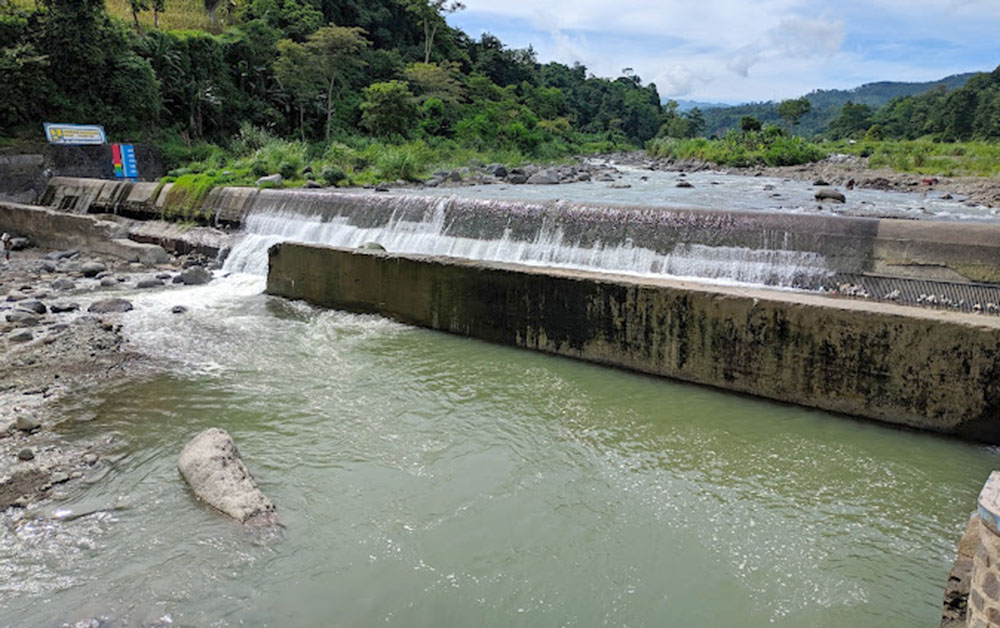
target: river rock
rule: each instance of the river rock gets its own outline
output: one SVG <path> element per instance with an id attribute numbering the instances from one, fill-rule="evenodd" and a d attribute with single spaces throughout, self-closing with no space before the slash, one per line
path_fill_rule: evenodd
<path id="1" fill-rule="evenodd" d="M 67 278 L 59 278 L 51 283 L 51 287 L 56 290 L 65 291 L 75 289 L 75 283 L 71 280 Z"/>
<path id="2" fill-rule="evenodd" d="M 31 448 L 22 448 L 18 453 L 18 459 L 22 461 L 30 461 L 34 459 L 35 455 Z"/>
<path id="3" fill-rule="evenodd" d="M 447 180 L 454 182 L 462 182 L 462 173 L 458 170 L 454 170 L 447 174 Z"/>
<path id="4" fill-rule="evenodd" d="M 162 280 L 154 278 L 149 278 L 140 280 L 136 284 L 137 289 L 146 289 L 158 287 L 165 285 Z"/>
<path id="5" fill-rule="evenodd" d="M 100 262 L 88 262 L 80 265 L 79 271 L 86 277 L 93 277 L 107 270 L 106 265 Z"/>
<path id="6" fill-rule="evenodd" d="M 533 175 L 527 180 L 527 184 L 536 185 L 555 185 L 560 183 L 560 179 L 557 174 L 550 170 L 543 170 Z"/>
<path id="7" fill-rule="evenodd" d="M 40 422 L 33 417 L 23 415 L 18 417 L 14 425 L 15 429 L 25 432 L 31 432 L 40 428 L 41 426 Z"/>
<path id="8" fill-rule="evenodd" d="M 182 283 L 189 286 L 198 285 L 203 285 L 209 283 L 212 279 L 212 274 L 208 270 L 201 266 L 193 266 L 184 270 L 179 276 Z"/>
<path id="9" fill-rule="evenodd" d="M 64 251 L 55 251 L 48 253 L 45 257 L 45 259 L 53 261 L 58 261 L 72 258 L 80 254 L 78 250 L 66 250 Z"/>
<path id="10" fill-rule="evenodd" d="M 105 277 L 100 280 L 100 287 L 106 288 L 117 287 L 119 283 L 114 277 Z"/>
<path id="11" fill-rule="evenodd" d="M 500 179 L 507 177 L 508 173 L 507 168 L 502 164 L 496 163 L 488 165 L 485 170 L 486 174 L 488 174 Z"/>
<path id="12" fill-rule="evenodd" d="M 25 329 L 15 330 L 8 335 L 8 341 L 18 343 L 30 342 L 34 337 L 32 331 Z"/>
<path id="13" fill-rule="evenodd" d="M 825 180 L 821 178 L 820 178 L 813 181 L 813 185 L 819 187 L 825 187 L 830 186 L 830 183 Z"/>
<path id="14" fill-rule="evenodd" d="M 324 187 L 319 183 L 314 180 L 307 180 L 302 187 L 306 189 L 320 189 Z"/>
<path id="15" fill-rule="evenodd" d="M 125 299 L 115 298 L 95 302 L 88 308 L 88 312 L 100 314 L 113 313 L 124 313 L 133 310 L 133 304 Z"/>
<path id="16" fill-rule="evenodd" d="M 7 322 L 22 327 L 28 327 L 37 326 L 40 321 L 39 317 L 33 313 L 22 311 L 14 311 L 6 315 Z"/>
<path id="17" fill-rule="evenodd" d="M 380 244 L 376 242 L 368 242 L 358 248 L 363 250 L 386 251 L 386 249 Z"/>
<path id="18" fill-rule="evenodd" d="M 43 315 L 48 312 L 48 308 L 41 301 L 35 300 L 26 300 L 21 302 L 17 305 L 19 309 L 39 315 Z"/>
<path id="19" fill-rule="evenodd" d="M 9 246 L 12 251 L 19 251 L 24 250 L 31 247 L 32 245 L 31 241 L 27 238 L 23 237 L 12 237 L 9 242 Z"/>
<path id="20" fill-rule="evenodd" d="M 424 186 L 434 188 L 440 186 L 443 181 L 441 177 L 434 176 L 424 182 Z"/>
<path id="21" fill-rule="evenodd" d="M 687 189 L 694 188 L 694 185 L 687 181 L 681 181 L 676 184 L 677 189 L 678 188 L 683 188 Z"/>
<path id="22" fill-rule="evenodd" d="M 178 459 L 178 469 L 197 497 L 218 510 L 243 523 L 264 524 L 276 523 L 275 507 L 272 501 L 264 495 L 241 458 L 233 439 L 224 429 L 211 428 L 199 434 L 184 447 Z"/>
<path id="23" fill-rule="evenodd" d="M 528 177 L 525 173 L 521 172 L 512 171 L 505 180 L 511 184 L 520 185 L 524 184 L 528 181 Z"/>
<path id="24" fill-rule="evenodd" d="M 273 175 L 265 176 L 258 179 L 254 184 L 258 187 L 283 187 L 283 177 L 279 174 L 275 174 Z"/>
<path id="25" fill-rule="evenodd" d="M 183 314 L 187 312 L 188 311 L 187 307 L 181 305 L 177 305 L 177 306 L 172 307 L 171 312 L 174 314 Z"/>
<path id="26" fill-rule="evenodd" d="M 815 195 L 816 200 L 820 201 L 827 200 L 840 203 L 846 203 L 846 197 L 843 193 L 831 188 L 824 188 L 817 191 Z"/>
<path id="27" fill-rule="evenodd" d="M 76 303 L 53 303 L 50 307 L 50 311 L 55 314 L 71 312 L 79 310 L 80 306 Z"/>

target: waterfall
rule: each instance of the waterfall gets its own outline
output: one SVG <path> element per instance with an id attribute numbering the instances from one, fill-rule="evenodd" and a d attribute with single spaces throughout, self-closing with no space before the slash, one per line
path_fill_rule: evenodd
<path id="1" fill-rule="evenodd" d="M 290 241 L 354 248 L 376 241 L 392 253 L 423 254 L 645 276 L 666 276 L 716 282 L 789 287 L 814 287 L 833 274 L 825 256 L 815 251 L 790 248 L 789 234 L 773 227 L 757 229 L 739 222 L 745 217 L 722 212 L 687 212 L 556 203 L 542 204 L 416 196 L 299 193 L 255 199 L 242 221 L 244 233 L 224 264 L 226 272 L 267 274 L 267 249 L 277 242 Z"/>

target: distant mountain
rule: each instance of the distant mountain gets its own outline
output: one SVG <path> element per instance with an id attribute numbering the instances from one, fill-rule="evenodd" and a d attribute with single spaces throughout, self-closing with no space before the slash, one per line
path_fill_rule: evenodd
<path id="1" fill-rule="evenodd" d="M 665 105 L 668 101 L 673 100 L 678 103 L 678 110 L 681 112 L 685 112 L 697 108 L 701 109 L 703 111 L 711 109 L 724 108 L 733 106 L 733 103 L 713 102 L 705 102 L 688 100 L 663 98 L 663 102 Z"/>
<path id="2" fill-rule="evenodd" d="M 917 83 L 913 82 L 878 82 L 866 84 L 849 90 L 815 90 L 805 96 L 812 105 L 812 111 L 804 116 L 796 129 L 796 133 L 808 137 L 825 132 L 831 122 L 839 116 L 841 108 L 849 101 L 877 108 L 884 106 L 894 98 L 922 94 L 935 89 L 945 89 L 949 91 L 960 88 L 972 77 L 979 73 L 966 73 L 946 77 L 937 81 Z M 706 124 L 705 135 L 724 135 L 728 130 L 738 127 L 741 117 L 748 115 L 754 116 L 766 124 L 782 122 L 778 112 L 779 103 L 771 101 L 709 109 L 704 112 Z"/>

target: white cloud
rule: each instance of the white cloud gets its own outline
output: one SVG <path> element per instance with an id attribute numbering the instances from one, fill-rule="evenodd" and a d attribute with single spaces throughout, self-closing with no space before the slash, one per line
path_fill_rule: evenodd
<path id="1" fill-rule="evenodd" d="M 542 61 L 581 62 L 597 75 L 618 76 L 623 67 L 633 67 L 643 79 L 654 81 L 664 96 L 733 100 L 767 100 L 797 96 L 816 88 L 849 87 L 873 80 L 931 80 L 954 72 L 993 68 L 1000 60 L 989 34 L 1000 30 L 1000 0 L 698 0 L 547 0 L 543 5 L 534 0 L 465 0 L 468 9 L 449 18 L 451 22 L 497 33 L 507 44 L 519 47 L 533 45 Z M 938 41 L 957 50 L 950 58 L 925 55 L 923 59 L 908 58 L 925 48 Z M 975 56 L 977 45 L 983 61 L 967 61 Z"/>

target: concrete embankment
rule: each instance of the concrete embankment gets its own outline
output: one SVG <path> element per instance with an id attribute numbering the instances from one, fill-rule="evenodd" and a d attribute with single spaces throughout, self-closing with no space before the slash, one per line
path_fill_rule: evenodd
<path id="1" fill-rule="evenodd" d="M 846 414 L 992 442 L 1000 442 L 1000 319 L 793 293 L 725 287 L 429 257 L 396 255 L 284 243 L 270 249 L 269 294 L 355 312 L 379 313 L 402 322 L 486 340 L 697 383 Z"/>
<path id="2" fill-rule="evenodd" d="M 229 246 L 230 235 L 215 229 L 187 227 L 162 221 L 137 221 L 115 217 L 102 217 L 76 214 L 28 205 L 0 202 L 0 230 L 27 237 L 38 246 L 54 249 L 77 249 L 96 254 L 108 255 L 149 264 L 163 263 L 169 258 L 168 253 L 179 254 L 195 253 L 209 257 L 217 256 L 219 251 Z"/>
<path id="3" fill-rule="evenodd" d="M 364 229 L 402 220 L 421 223 L 440 212 L 444 235 L 488 241 L 506 238 L 516 242 L 536 242 L 549 230 L 558 230 L 565 243 L 584 248 L 607 248 L 625 244 L 663 254 L 677 253 L 687 247 L 704 247 L 723 256 L 740 256 L 739 250 L 801 254 L 833 275 L 872 275 L 936 281 L 1000 283 L 1000 224 L 917 221 L 769 212 L 687 210 L 590 204 L 507 202 L 455 198 L 448 199 L 327 190 L 259 190 L 252 188 L 215 188 L 201 200 L 172 184 L 135 183 L 71 178 L 53 178 L 41 202 L 45 206 L 74 213 L 104 213 L 145 220 L 158 219 L 181 220 L 225 228 L 241 226 L 248 215 L 257 212 L 282 212 L 326 220 L 336 219 Z M 795 287 L 816 288 L 815 278 L 803 278 Z"/>

